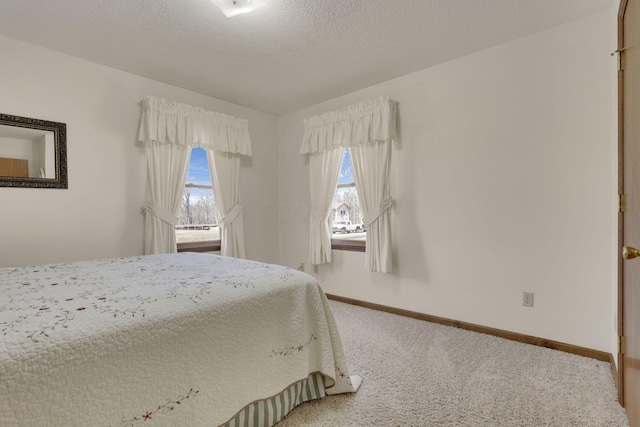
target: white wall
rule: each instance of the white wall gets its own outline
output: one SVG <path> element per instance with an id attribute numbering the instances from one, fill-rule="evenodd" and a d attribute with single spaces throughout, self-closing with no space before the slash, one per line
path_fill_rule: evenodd
<path id="1" fill-rule="evenodd" d="M 141 211 L 144 195 L 146 165 L 143 149 L 136 142 L 140 111 L 140 101 L 144 95 L 157 95 L 203 108 L 248 119 L 254 156 L 242 162 L 241 194 L 245 207 L 244 215 L 248 258 L 276 263 L 278 255 L 273 246 L 278 237 L 276 219 L 258 218 L 259 207 L 271 204 L 277 199 L 277 120 L 274 116 L 45 49 L 0 36 L 2 63 L 0 70 L 0 112 L 9 114 L 67 123 L 69 190 L 0 188 L 0 267 L 143 254 L 143 216 Z"/>
<path id="2" fill-rule="evenodd" d="M 319 267 L 318 278 L 328 293 L 531 335 L 611 352 L 612 314 L 613 238 L 614 231 L 612 136 L 610 46 L 610 13 L 606 11 L 586 18 L 279 117 L 280 161 L 279 185 L 281 211 L 292 209 L 300 214 L 280 216 L 280 263 L 294 267 L 307 260 L 309 192 L 308 163 L 298 154 L 303 134 L 302 119 L 384 94 L 399 102 L 399 141 L 394 150 L 392 187 L 396 205 L 392 211 L 395 272 L 384 275 L 364 271 L 364 253 L 333 251 L 334 263 Z M 522 307 L 522 291 L 535 292 L 535 308 Z"/>

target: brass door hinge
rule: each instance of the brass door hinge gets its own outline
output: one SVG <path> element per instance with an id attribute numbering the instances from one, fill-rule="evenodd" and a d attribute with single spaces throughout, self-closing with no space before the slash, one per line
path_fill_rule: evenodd
<path id="1" fill-rule="evenodd" d="M 618 201 L 618 211 L 624 213 L 625 211 L 625 200 L 626 198 L 624 194 L 619 194 Z"/>
<path id="2" fill-rule="evenodd" d="M 627 48 L 621 48 L 623 49 L 618 49 L 610 54 L 613 56 L 617 54 L 617 59 L 618 71 L 624 71 L 624 52 Z"/>
<path id="3" fill-rule="evenodd" d="M 619 354 L 625 354 L 625 341 L 624 336 L 619 336 L 618 339 L 618 350 Z"/>

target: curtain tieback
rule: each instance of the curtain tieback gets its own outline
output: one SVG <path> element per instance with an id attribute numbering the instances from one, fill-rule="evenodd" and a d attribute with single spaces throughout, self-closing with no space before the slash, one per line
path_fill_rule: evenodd
<path id="1" fill-rule="evenodd" d="M 219 220 L 220 224 L 223 226 L 228 226 L 239 216 L 242 211 L 243 206 L 241 203 L 237 203 L 239 204 L 234 205 L 232 209 L 223 217 Z"/>
<path id="2" fill-rule="evenodd" d="M 148 202 L 143 206 L 143 210 L 147 212 L 153 216 L 165 222 L 170 225 L 175 227 L 178 222 L 178 217 L 168 210 L 164 208 L 154 204 Z"/>
<path id="3" fill-rule="evenodd" d="M 320 222 L 324 221 L 326 216 L 326 210 L 324 206 L 314 205 L 311 209 L 311 218 L 316 220 Z"/>
<path id="4" fill-rule="evenodd" d="M 383 200 L 379 205 L 375 207 L 370 211 L 365 213 L 363 219 L 364 223 L 367 228 L 381 216 L 389 209 L 390 209 L 393 204 L 393 199 L 389 197 Z"/>

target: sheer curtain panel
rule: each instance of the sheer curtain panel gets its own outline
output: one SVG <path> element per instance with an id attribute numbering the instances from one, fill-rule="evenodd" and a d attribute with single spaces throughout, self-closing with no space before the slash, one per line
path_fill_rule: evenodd
<path id="1" fill-rule="evenodd" d="M 243 257 L 245 253 L 241 209 L 239 198 L 239 156 L 251 156 L 251 147 L 247 120 L 152 96 L 146 96 L 142 102 L 142 116 L 137 139 L 146 145 L 147 165 L 147 189 L 144 207 L 145 215 L 145 254 L 176 252 L 175 229 L 192 147 L 200 146 L 207 150 L 215 197 L 220 206 L 223 255 Z"/>
<path id="2" fill-rule="evenodd" d="M 190 158 L 191 147 L 184 145 L 176 145 L 155 141 L 151 141 L 146 144 L 147 170 L 147 181 L 145 202 L 143 208 L 145 215 L 145 235 L 144 254 L 172 253 L 177 251 L 175 231 Z"/>
<path id="3" fill-rule="evenodd" d="M 311 206 L 310 229 L 310 242 L 309 259 L 311 264 L 323 264 L 331 262 L 331 237 L 332 229 L 331 218 L 333 199 L 336 189 L 343 153 L 341 148 L 310 154 L 310 190 Z"/>
<path id="4" fill-rule="evenodd" d="M 214 196 L 220 216 L 221 255 L 241 258 L 245 258 L 244 233 L 242 215 L 242 206 L 239 195 L 240 155 L 226 152 L 215 152 L 207 149 L 207 155 L 213 187 Z"/>
<path id="5" fill-rule="evenodd" d="M 321 154 L 332 153 L 337 150 L 341 161 L 343 148 L 349 148 L 354 169 L 355 184 L 364 210 L 364 221 L 367 228 L 366 260 L 364 265 L 369 271 L 386 273 L 392 271 L 392 257 L 390 211 L 393 201 L 390 194 L 390 177 L 392 142 L 396 137 L 397 103 L 385 96 L 374 99 L 304 120 L 305 130 L 301 153 L 310 156 L 310 172 L 312 208 L 310 243 L 310 262 L 319 261 L 330 262 L 332 257 L 317 252 L 325 249 L 316 242 L 331 238 L 331 227 L 323 225 L 314 193 L 323 194 L 324 186 L 332 186 L 331 198 L 335 192 L 340 163 L 338 159 L 336 167 L 329 161 L 322 167 L 314 167 L 313 159 Z M 333 182 L 331 178 L 335 172 L 336 178 Z"/>
<path id="6" fill-rule="evenodd" d="M 363 221 L 367 231 L 367 240 L 365 266 L 369 271 L 386 273 L 392 271 L 391 234 L 390 209 L 393 203 L 390 193 L 391 140 L 363 143 L 349 148 L 357 191 L 364 214 Z"/>

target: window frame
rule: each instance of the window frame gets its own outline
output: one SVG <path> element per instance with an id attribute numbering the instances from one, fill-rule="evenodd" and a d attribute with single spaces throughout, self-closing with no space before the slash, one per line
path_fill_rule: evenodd
<path id="1" fill-rule="evenodd" d="M 193 242 L 177 243 L 177 252 L 215 252 L 221 250 L 221 238 L 216 240 L 197 241 Z M 184 188 L 188 188 L 211 189 L 213 192 L 213 185 L 205 185 L 189 183 L 185 183 Z"/>
<path id="2" fill-rule="evenodd" d="M 360 252 L 366 252 L 366 241 L 348 240 L 341 239 L 337 239 L 331 238 L 331 250 L 340 250 Z"/>
<path id="3" fill-rule="evenodd" d="M 331 250 L 339 250 L 359 252 L 366 252 L 366 240 L 355 240 L 339 239 L 333 238 L 333 234 L 332 232 L 331 243 Z M 338 184 L 336 187 L 336 193 L 339 188 L 351 187 L 351 186 L 355 187 L 355 176 L 354 178 L 354 182 L 345 184 Z M 344 162 L 344 153 L 342 162 Z M 349 148 L 345 148 L 345 152 L 346 150 Z M 341 166 L 342 169 L 342 163 Z"/>
<path id="4" fill-rule="evenodd" d="M 181 243 L 177 244 L 177 252 L 215 252 L 221 250 L 221 240 L 213 240 L 209 241 L 193 242 Z"/>

